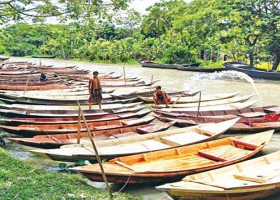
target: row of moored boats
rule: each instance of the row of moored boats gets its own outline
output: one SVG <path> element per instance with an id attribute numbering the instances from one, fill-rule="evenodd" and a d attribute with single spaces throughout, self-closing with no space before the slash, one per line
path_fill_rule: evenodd
<path id="1" fill-rule="evenodd" d="M 10 62 L 2 65 L 0 72 L 0 100 L 5 103 L 0 104 L 1 123 L 0 129 L 13 135 L 7 139 L 13 142 L 28 146 L 37 147 L 29 151 L 37 154 L 47 156 L 54 160 L 74 162 L 80 160 L 89 160 L 92 164 L 69 169 L 83 174 L 93 181 L 103 181 L 102 172 L 97 162 L 95 152 L 88 134 L 89 129 L 102 160 L 108 160 L 102 163 L 108 182 L 126 184 L 158 184 L 157 189 L 166 192 L 175 199 L 254 199 L 269 196 L 280 191 L 280 151 L 260 157 L 248 160 L 261 151 L 269 142 L 275 129 L 280 129 L 280 122 L 279 118 L 280 106 L 276 105 L 261 107 L 252 107 L 256 101 L 252 99 L 253 95 L 242 96 L 238 92 L 202 95 L 201 99 L 197 96 L 198 91 L 179 91 L 170 93 L 171 101 L 168 108 L 164 106 L 153 106 L 153 85 L 156 81 L 147 83 L 135 77 L 125 78 L 114 73 L 100 74 L 100 78 L 103 91 L 102 110 L 95 105 L 90 111 L 88 107 L 88 81 L 91 76 L 91 72 L 87 70 L 81 70 L 74 66 L 60 67 L 41 65 L 24 62 Z M 87 122 L 87 126 L 83 121 L 79 124 L 78 101 Z M 239 133 L 239 136 L 218 138 L 225 133 Z M 47 81 L 40 81 L 41 72 L 46 75 Z"/>

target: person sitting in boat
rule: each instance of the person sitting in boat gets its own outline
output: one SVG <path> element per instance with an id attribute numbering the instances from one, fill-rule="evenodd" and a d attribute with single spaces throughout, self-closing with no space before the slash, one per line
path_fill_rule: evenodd
<path id="1" fill-rule="evenodd" d="M 144 63 L 153 63 L 153 62 L 150 58 L 146 58 L 148 59 L 141 61 Z"/>
<path id="2" fill-rule="evenodd" d="M 43 73 L 41 73 L 40 77 L 40 81 L 47 81 L 48 80 L 46 75 Z"/>
<path id="3" fill-rule="evenodd" d="M 89 99 L 89 109 L 91 109 L 91 104 L 94 103 L 98 104 L 99 105 L 99 109 L 101 109 L 102 94 L 102 90 L 99 78 L 98 77 L 99 72 L 95 71 L 93 73 L 93 78 L 89 80 L 88 88 L 90 96 Z"/>
<path id="4" fill-rule="evenodd" d="M 168 106 L 169 108 L 168 103 L 171 101 L 171 97 L 168 96 L 166 92 L 162 90 L 161 86 L 157 86 L 155 92 L 153 99 L 155 103 L 155 104 L 159 105 L 157 104 L 165 104 L 167 108 Z"/>

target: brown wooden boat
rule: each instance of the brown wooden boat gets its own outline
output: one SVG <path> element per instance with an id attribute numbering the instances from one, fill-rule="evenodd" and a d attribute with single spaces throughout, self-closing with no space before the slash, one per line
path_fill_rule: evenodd
<path id="1" fill-rule="evenodd" d="M 42 90 L 59 89 L 65 89 L 69 88 L 69 86 L 62 84 L 48 84 L 46 85 L 37 85 L 31 86 L 27 85 L 29 86 L 21 85 L 0 85 L 0 90 L 18 90 L 22 91 L 27 90 Z"/>
<path id="2" fill-rule="evenodd" d="M 242 137 L 231 137 L 203 143 L 165 150 L 157 151 L 129 156 L 116 158 L 108 162 L 102 163 L 108 181 L 113 183 L 132 184 L 145 184 L 158 183 L 181 179 L 183 177 L 187 175 L 230 165 L 247 159 L 259 152 L 265 147 L 271 138 L 274 131 L 269 131 Z M 92 164 L 92 165 L 70 168 L 70 170 L 79 172 L 83 174 L 93 181 L 103 181 L 101 170 L 98 164 Z"/>
<path id="3" fill-rule="evenodd" d="M 225 110 L 240 109 L 250 107 L 256 103 L 258 101 L 256 100 L 252 100 L 250 101 L 234 103 L 231 103 L 222 105 L 218 105 L 208 106 L 200 107 L 200 111 L 208 111 Z M 196 107 L 180 108 L 171 108 L 173 107 L 165 108 L 160 109 L 165 112 L 183 112 L 196 111 L 198 110 L 197 105 Z"/>
<path id="4" fill-rule="evenodd" d="M 181 182 L 170 183 L 156 187 L 159 191 L 164 191 L 174 199 L 183 200 L 189 199 L 206 200 L 227 200 L 231 199 L 238 200 L 245 200 L 262 199 L 270 196 L 280 192 L 280 151 L 278 151 L 267 155 L 253 159 L 229 166 L 193 175 L 186 176 Z"/>
<path id="5" fill-rule="evenodd" d="M 243 117 L 229 129 L 228 132 L 238 132 L 259 131 L 269 130 L 273 129 L 278 130 L 280 129 L 280 119 L 279 119 L 275 121 L 271 121 L 264 117 L 248 118 Z M 173 125 L 180 127 L 185 127 L 199 124 L 210 123 L 217 123 L 231 118 L 235 118 L 237 116 L 230 116 L 226 117 L 224 116 L 220 118 L 205 118 L 201 117 L 197 118 L 193 117 L 192 118 L 188 117 L 180 117 L 172 118 L 166 117 L 156 116 L 156 118 L 163 122 L 172 122 L 176 123 Z"/>
<path id="6" fill-rule="evenodd" d="M 10 126 L 4 125 L 0 125 L 0 130 L 10 133 L 27 136 L 41 135 L 50 134 L 58 134 L 73 133 L 77 132 L 78 128 L 78 124 L 52 124 L 44 125 L 32 124 L 28 124 L 26 125 Z M 116 128 L 121 128 L 138 125 L 145 124 L 147 124 L 151 122 L 156 118 L 152 117 L 146 117 L 144 118 L 139 119 L 137 118 L 133 118 L 121 120 L 114 120 L 108 121 L 92 122 L 88 123 L 88 126 L 91 131 L 95 131 L 111 129 Z M 86 126 L 83 122 L 81 125 L 81 131 L 86 131 Z"/>
<path id="7" fill-rule="evenodd" d="M 111 159 L 116 157 L 136 154 L 149 152 L 159 150 L 168 149 L 181 146 L 190 145 L 196 143 L 208 141 L 214 139 L 218 137 L 222 134 L 235 123 L 239 118 L 230 120 L 224 122 L 212 124 L 193 126 L 194 127 L 172 129 L 170 130 L 142 135 L 134 135 L 116 139 L 112 140 L 108 140 L 98 141 L 95 143 L 98 149 L 99 155 L 102 159 Z M 60 149 L 44 150 L 31 150 L 31 151 L 41 155 L 47 156 L 54 160 L 67 161 L 76 161 L 80 159 L 89 161 L 96 162 L 96 157 L 93 149 L 92 144 L 86 143 L 81 144 L 63 145 Z"/>
<path id="8" fill-rule="evenodd" d="M 59 118 L 0 118 L 0 122 L 3 123 L 10 125 L 29 124 L 73 124 L 78 122 L 78 117 L 61 117 Z M 85 117 L 88 123 L 89 122 L 94 122 L 105 121 L 118 120 L 130 118 L 140 118 L 145 116 L 151 112 L 150 110 L 142 110 L 135 113 L 133 112 L 129 112 L 118 114 L 109 114 L 98 116 L 87 116 Z"/>
<path id="9" fill-rule="evenodd" d="M 94 135 L 94 140 L 101 140 L 119 138 L 135 135 L 151 133 L 165 130 L 169 128 L 173 123 L 166 123 L 164 124 L 155 125 L 153 124 L 147 124 L 128 127 L 96 131 L 92 132 L 93 137 Z M 76 144 L 78 135 L 76 132 L 71 134 L 65 134 L 43 135 L 39 135 L 32 138 L 6 138 L 8 139 L 16 143 L 17 143 L 29 146 L 44 148 L 56 148 L 62 145 L 71 144 Z M 81 132 L 81 143 L 89 143 L 88 132 Z"/>
<path id="10" fill-rule="evenodd" d="M 76 104 L 74 105 L 64 105 L 66 106 L 58 105 L 44 105 L 20 104 L 0 105 L 1 109 L 2 108 L 17 110 L 33 110 L 34 112 L 37 111 L 42 111 L 46 112 L 47 111 L 51 111 L 54 113 L 60 111 L 73 111 L 77 112 L 77 111 L 79 108 L 76 100 Z M 122 103 L 116 104 L 107 104 L 102 106 L 103 108 L 103 110 L 120 109 L 125 108 L 129 108 L 141 105 L 142 103 L 143 102 L 138 102 L 136 103 L 128 103 L 120 104 Z M 88 105 L 81 105 L 81 109 L 85 110 L 85 112 L 89 111 L 100 110 L 98 106 L 97 105 L 93 105 L 92 108 L 92 110 L 88 110 Z"/>
<path id="11" fill-rule="evenodd" d="M 195 111 L 182 111 L 170 112 L 157 109 L 153 110 L 155 113 L 163 116 L 170 117 L 190 117 L 194 116 L 194 117 L 198 116 L 205 117 L 218 117 L 222 116 L 231 115 L 245 117 L 258 117 L 266 115 L 268 113 L 274 113 L 276 108 L 279 106 L 275 105 L 269 105 L 271 106 L 257 107 L 249 107 L 240 109 L 220 110 L 200 111 L 199 112 Z M 273 109 L 275 110 L 270 110 Z"/>
<path id="12" fill-rule="evenodd" d="M 13 108 L 9 109 L 0 109 L 0 114 L 7 117 L 11 116 L 13 117 L 17 116 L 26 117 L 39 117 L 47 118 L 68 117 L 77 117 L 78 115 L 78 111 L 76 110 L 42 110 L 22 109 L 16 109 Z M 137 112 L 145 108 L 144 106 L 133 106 L 135 107 L 122 108 L 110 109 L 96 110 L 98 109 L 87 110 L 83 110 L 84 116 L 101 116 L 109 114 L 117 114 L 129 112 Z"/>

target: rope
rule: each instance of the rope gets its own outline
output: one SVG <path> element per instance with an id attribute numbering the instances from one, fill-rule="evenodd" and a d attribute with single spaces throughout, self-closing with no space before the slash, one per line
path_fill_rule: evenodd
<path id="1" fill-rule="evenodd" d="M 227 200 L 230 200 L 229 196 L 227 195 L 229 194 L 226 194 Z"/>
<path id="2" fill-rule="evenodd" d="M 118 192 L 118 193 L 123 192 L 121 191 L 125 188 L 129 181 L 132 175 L 132 173 L 128 178 L 126 182 L 123 186 Z"/>

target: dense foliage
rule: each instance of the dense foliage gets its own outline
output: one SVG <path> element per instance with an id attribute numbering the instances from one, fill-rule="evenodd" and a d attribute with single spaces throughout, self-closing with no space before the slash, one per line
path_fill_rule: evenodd
<path id="1" fill-rule="evenodd" d="M 124 13 L 107 14 L 106 18 L 95 15 L 90 18 L 85 14 L 80 18 L 73 19 L 71 24 L 63 25 L 55 25 L 18 23 L 7 27 L 0 34 L 3 39 L 0 43 L 0 51 L 4 51 L 12 55 L 22 56 L 36 54 L 48 54 L 63 58 L 73 58 L 115 62 L 129 62 L 133 60 L 142 60 L 148 58 L 165 63 L 179 63 L 202 62 L 202 60 L 218 61 L 223 59 L 224 55 L 235 61 L 249 61 L 251 66 L 261 62 L 271 62 L 273 69 L 277 69 L 280 62 L 280 1 L 270 0 L 195 0 L 188 4 L 183 0 L 165 0 L 149 8 L 146 17 L 132 10 L 128 10 Z M 118 7 L 126 5 L 127 1 L 123 1 Z M 82 10 L 86 8 L 78 7 Z"/>

